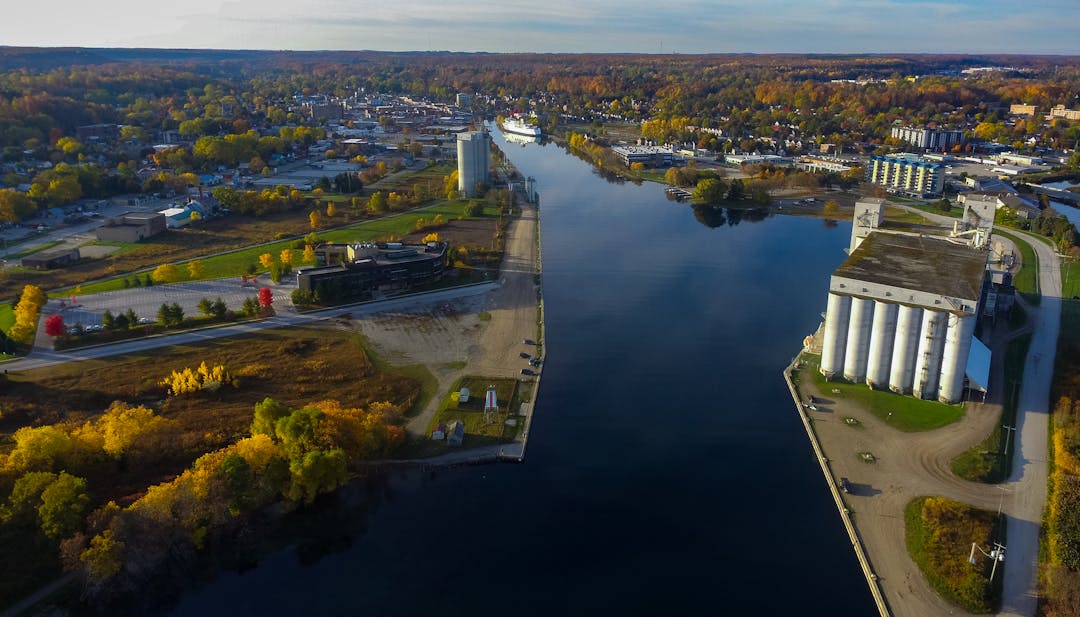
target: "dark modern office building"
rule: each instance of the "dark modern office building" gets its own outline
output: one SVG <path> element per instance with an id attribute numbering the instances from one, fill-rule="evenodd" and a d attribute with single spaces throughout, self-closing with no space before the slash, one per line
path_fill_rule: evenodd
<path id="1" fill-rule="evenodd" d="M 297 277 L 299 289 L 317 294 L 322 303 L 367 298 L 375 291 L 388 292 L 405 290 L 441 279 L 446 269 L 447 244 L 443 242 L 432 242 L 413 246 L 399 243 L 323 244 L 315 248 L 317 266 L 298 270 Z"/>

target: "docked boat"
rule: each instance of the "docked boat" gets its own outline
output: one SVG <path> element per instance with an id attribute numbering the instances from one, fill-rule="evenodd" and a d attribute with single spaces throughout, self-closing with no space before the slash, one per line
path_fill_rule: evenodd
<path id="1" fill-rule="evenodd" d="M 505 118 L 502 124 L 503 130 L 506 132 L 533 137 L 540 137 L 542 134 L 541 128 L 530 125 L 516 118 Z"/>

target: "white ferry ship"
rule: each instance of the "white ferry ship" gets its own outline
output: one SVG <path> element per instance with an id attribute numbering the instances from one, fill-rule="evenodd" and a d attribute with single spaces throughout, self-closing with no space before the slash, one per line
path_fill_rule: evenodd
<path id="1" fill-rule="evenodd" d="M 540 128 L 528 124 L 516 118 L 505 118 L 502 125 L 505 132 L 534 137 L 540 137 L 542 133 Z"/>

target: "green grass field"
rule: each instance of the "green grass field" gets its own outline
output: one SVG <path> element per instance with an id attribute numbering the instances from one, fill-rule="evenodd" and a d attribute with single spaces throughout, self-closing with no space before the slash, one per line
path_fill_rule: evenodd
<path id="1" fill-rule="evenodd" d="M 393 174 L 377 182 L 371 187 L 375 190 L 389 192 L 394 191 L 401 192 L 410 191 L 416 184 L 424 185 L 430 183 L 437 182 L 441 185 L 445 177 L 456 170 L 456 166 L 447 164 L 434 165 L 413 173 Z"/>
<path id="2" fill-rule="evenodd" d="M 15 323 L 15 318 L 13 308 L 10 303 L 6 302 L 0 304 L 0 331 L 2 331 L 6 334 Z"/>
<path id="3" fill-rule="evenodd" d="M 1062 259 L 1061 265 L 1062 297 L 1068 299 L 1080 299 L 1080 259 L 1072 258 Z"/>
<path id="4" fill-rule="evenodd" d="M 1041 300 L 1038 277 L 1038 259 L 1033 249 L 1027 241 L 1016 234 L 1003 231 L 999 228 L 995 228 L 994 233 L 1014 242 L 1021 254 L 1022 266 L 1013 279 L 1013 284 L 1017 291 L 1025 295 L 1025 299 L 1037 306 Z"/>
<path id="5" fill-rule="evenodd" d="M 402 237 L 414 231 L 417 219 L 424 218 L 429 220 L 440 214 L 447 220 L 462 218 L 466 200 L 452 200 L 371 221 L 366 221 L 336 229 L 318 232 L 319 240 L 333 242 L 347 242 L 370 241 Z M 242 275 L 251 263 L 258 266 L 260 254 L 268 253 L 276 258 L 284 248 L 293 248 L 298 238 L 291 238 L 226 253 L 199 258 L 203 266 L 203 275 L 196 280 L 214 279 Z M 123 276 L 81 285 L 80 294 L 86 295 L 123 289 Z M 495 207 L 486 208 L 480 218 L 497 216 L 498 212 Z M 181 281 L 193 280 L 187 276 L 186 262 L 180 262 Z M 66 290 L 55 294 L 60 296 L 67 295 Z M 258 271 L 265 272 L 259 265 Z"/>
<path id="6" fill-rule="evenodd" d="M 864 384 L 855 384 L 843 381 L 827 381 L 818 369 L 820 361 L 820 356 L 805 354 L 805 366 L 798 373 L 805 379 L 808 374 L 824 398 L 839 397 L 854 401 L 891 426 L 905 432 L 916 432 L 932 430 L 955 422 L 963 416 L 963 407 L 959 405 L 947 405 L 934 401 L 923 400 L 886 391 L 872 390 Z"/>
<path id="7" fill-rule="evenodd" d="M 922 201 L 899 197 L 889 196 L 888 201 L 899 203 L 919 209 L 928 213 L 956 218 L 961 218 L 963 215 L 963 206 L 954 203 L 948 212 L 943 211 L 936 206 L 927 204 Z"/>
<path id="8" fill-rule="evenodd" d="M 1032 335 L 1027 334 L 1012 341 L 1006 351 L 1005 364 L 1005 380 L 1009 385 L 1006 392 L 1006 399 L 999 422 L 985 439 L 952 461 L 951 466 L 953 473 L 962 478 L 972 481 L 990 483 L 999 483 L 1005 480 L 1011 467 L 1012 448 L 1005 454 L 1005 430 L 1002 426 L 1014 426 L 1016 417 L 1018 390 L 1012 384 L 1023 383 L 1024 362 Z"/>

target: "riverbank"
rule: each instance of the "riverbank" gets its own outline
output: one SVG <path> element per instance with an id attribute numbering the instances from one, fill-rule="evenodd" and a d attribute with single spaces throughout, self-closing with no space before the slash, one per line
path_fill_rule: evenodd
<path id="1" fill-rule="evenodd" d="M 881 616 L 912 617 L 934 614 L 968 614 L 933 591 L 905 548 L 904 507 L 918 496 L 942 496 L 986 510 L 1004 512 L 1015 525 L 1027 516 L 999 486 L 965 481 L 955 476 L 950 467 L 952 460 L 984 439 L 998 424 L 1005 395 L 1003 365 L 1007 343 L 1014 335 L 1003 321 L 989 333 L 993 356 L 988 400 L 981 402 L 967 401 L 960 421 L 931 431 L 911 433 L 899 431 L 836 389 L 822 391 L 806 371 L 816 370 L 815 357 L 802 352 L 784 372 L 794 403 L 853 546 Z M 1006 594 L 1002 614 L 1027 614 L 1015 611 Z M 867 452 L 873 455 L 869 462 L 860 455 Z M 803 405 L 808 400 L 816 401 L 812 408 Z"/>
<path id="2" fill-rule="evenodd" d="M 418 303 L 414 306 L 401 306 L 392 311 L 352 316 L 348 326 L 360 333 L 382 360 L 395 365 L 424 365 L 437 382 L 436 392 L 406 426 L 411 440 L 430 440 L 428 430 L 443 398 L 455 382 L 468 375 L 505 379 L 517 379 L 532 384 L 529 400 L 513 411 L 522 427 L 513 442 L 469 448 L 470 436 L 466 434 L 462 449 L 423 458 L 410 457 L 378 463 L 430 467 L 501 461 L 520 462 L 524 457 L 544 366 L 531 367 L 521 353 L 535 354 L 545 337 L 543 305 L 540 282 L 541 271 L 539 213 L 536 204 L 522 204 L 520 213 L 507 224 L 503 257 L 494 289 L 483 294 L 440 302 Z M 535 376 L 521 375 L 522 368 L 533 370 Z M 524 339 L 540 345 L 525 345 Z"/>

